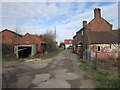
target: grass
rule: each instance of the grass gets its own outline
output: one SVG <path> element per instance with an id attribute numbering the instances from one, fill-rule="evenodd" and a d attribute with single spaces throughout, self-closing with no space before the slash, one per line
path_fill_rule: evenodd
<path id="1" fill-rule="evenodd" d="M 25 60 L 23 59 L 17 59 L 15 54 L 10 54 L 8 55 L 2 55 L 2 62 L 9 61 L 16 61 L 16 60 L 21 62 Z M 57 55 L 62 51 L 64 50 L 62 49 L 58 49 L 40 58 L 43 60 L 48 58 L 52 58 Z"/>
<path id="2" fill-rule="evenodd" d="M 62 51 L 65 49 L 58 49 L 46 55 L 41 58 L 41 59 L 45 60 L 44 59 L 52 58 L 57 55 Z"/>
<path id="3" fill-rule="evenodd" d="M 118 71 L 112 68 L 113 67 L 108 67 L 101 63 L 101 65 L 99 66 L 97 66 L 97 70 L 95 70 L 89 66 L 84 63 L 86 62 L 82 59 L 79 60 L 81 64 L 80 63 L 80 68 L 87 73 L 82 77 L 86 80 L 90 80 L 89 79 L 99 82 L 99 85 L 97 85 L 97 88 L 118 88 Z"/>
<path id="4" fill-rule="evenodd" d="M 86 80 L 90 80 L 90 76 L 87 74 L 86 74 L 82 77 Z"/>
<path id="5" fill-rule="evenodd" d="M 12 61 L 19 60 L 17 59 L 15 54 L 10 54 L 8 55 L 2 55 L 2 62 L 8 61 Z"/>

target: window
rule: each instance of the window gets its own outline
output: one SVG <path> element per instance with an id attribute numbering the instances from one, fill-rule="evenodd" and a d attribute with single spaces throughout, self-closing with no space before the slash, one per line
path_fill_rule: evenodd
<path id="1" fill-rule="evenodd" d="M 100 51 L 100 46 L 98 46 L 98 51 Z"/>
<path id="2" fill-rule="evenodd" d="M 29 44 L 29 40 L 26 40 L 26 44 Z"/>
<path id="3" fill-rule="evenodd" d="M 82 34 L 83 37 L 83 31 L 81 32 Z"/>
<path id="4" fill-rule="evenodd" d="M 110 45 L 110 50 L 111 48 L 111 43 Z"/>

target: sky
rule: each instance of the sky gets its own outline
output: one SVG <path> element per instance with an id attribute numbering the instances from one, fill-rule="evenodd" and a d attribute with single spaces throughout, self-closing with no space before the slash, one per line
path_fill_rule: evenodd
<path id="1" fill-rule="evenodd" d="M 9 2 L 2 0 L 5 2 L 1 2 L 0 5 L 0 11 L 2 11 L 2 14 L 0 14 L 0 21 L 2 21 L 2 25 L 0 22 L 0 31 L 2 31 L 4 29 L 8 29 L 14 31 L 14 30 L 16 26 L 19 27 L 21 32 L 19 33 L 23 34 L 27 33 L 27 32 L 31 34 L 43 34 L 49 31 L 55 32 L 55 28 L 56 26 L 57 41 L 59 42 L 63 42 L 64 39 L 72 39 L 72 38 L 76 33 L 78 30 L 82 28 L 82 21 L 85 20 L 89 23 L 93 18 L 94 16 L 94 8 L 101 8 L 101 11 L 102 17 L 112 24 L 113 24 L 113 29 L 117 29 L 118 27 L 118 3 L 116 2 L 75 2 L 77 1 L 71 2 L 46 2 L 48 1 L 40 2 Z"/>

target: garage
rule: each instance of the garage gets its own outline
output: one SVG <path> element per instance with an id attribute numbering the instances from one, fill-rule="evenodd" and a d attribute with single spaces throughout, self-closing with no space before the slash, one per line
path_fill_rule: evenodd
<path id="1" fill-rule="evenodd" d="M 32 47 L 18 47 L 18 54 L 19 58 L 23 58 L 30 57 L 32 51 Z"/>
<path id="2" fill-rule="evenodd" d="M 17 45 L 14 47 L 14 51 L 17 57 L 18 58 L 22 58 L 33 57 L 36 53 L 36 45 Z"/>

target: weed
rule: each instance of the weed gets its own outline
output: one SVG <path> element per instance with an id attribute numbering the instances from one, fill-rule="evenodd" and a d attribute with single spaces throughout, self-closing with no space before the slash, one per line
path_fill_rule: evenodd
<path id="1" fill-rule="evenodd" d="M 100 61 L 98 63 L 97 70 L 96 71 L 90 67 L 91 66 L 86 65 L 84 60 L 81 59 L 79 60 L 81 64 L 80 63 L 80 68 L 86 72 L 86 74 L 82 77 L 86 80 L 91 79 L 96 81 L 100 83 L 100 84 L 96 86 L 99 88 L 117 88 L 118 86 L 118 71 L 113 69 L 112 67 L 109 67 L 103 64 L 105 63 Z"/>
<path id="2" fill-rule="evenodd" d="M 87 74 L 86 74 L 82 77 L 86 80 L 89 80 L 90 78 L 91 77 Z"/>
<path id="3" fill-rule="evenodd" d="M 44 59 L 43 60 L 48 58 L 52 58 L 57 55 L 62 51 L 64 50 L 62 49 L 58 49 L 54 51 L 45 56 L 44 56 L 40 59 Z"/>
<path id="4" fill-rule="evenodd" d="M 2 55 L 2 60 L 3 62 L 8 61 L 12 61 L 19 60 L 17 59 L 15 54 L 10 54 L 8 55 Z"/>

